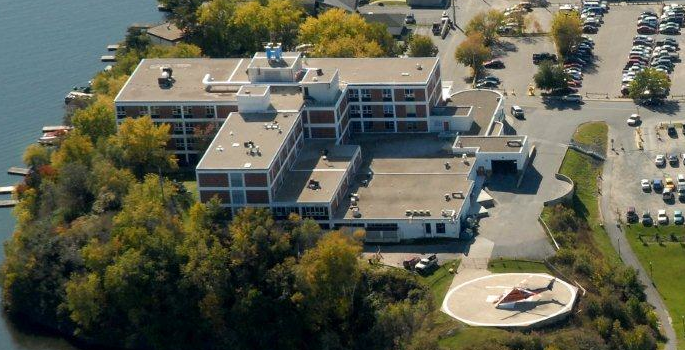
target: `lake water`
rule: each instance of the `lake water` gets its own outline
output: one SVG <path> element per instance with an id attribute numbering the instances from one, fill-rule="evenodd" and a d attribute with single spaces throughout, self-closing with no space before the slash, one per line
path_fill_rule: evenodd
<path id="1" fill-rule="evenodd" d="M 42 125 L 60 125 L 64 109 L 63 98 L 73 85 L 84 85 L 95 73 L 106 65 L 99 61 L 99 57 L 107 53 L 106 46 L 122 40 L 128 25 L 134 23 L 152 23 L 161 21 L 164 16 L 157 11 L 155 0 L 32 0 L 26 1 L 0 0 L 0 85 L 0 186 L 13 184 L 21 179 L 5 174 L 8 167 L 21 165 L 21 156 L 25 147 L 38 139 Z M 64 339 L 28 333 L 18 330 L 2 315 L 0 319 L 0 350 L 75 350 Z M 0 209 L 0 240 L 4 241 L 11 236 L 15 222 L 9 209 Z M 4 255 L 0 250 L 0 260 Z M 7 195 L 0 199 L 8 199 Z"/>

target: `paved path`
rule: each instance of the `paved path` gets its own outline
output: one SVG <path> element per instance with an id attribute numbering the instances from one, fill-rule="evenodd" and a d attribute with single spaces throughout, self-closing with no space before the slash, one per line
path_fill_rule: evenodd
<path id="1" fill-rule="evenodd" d="M 623 263 L 634 268 L 638 271 L 640 280 L 645 286 L 645 292 L 649 303 L 654 306 L 657 314 L 662 325 L 664 333 L 668 340 L 664 348 L 666 350 L 676 350 L 676 334 L 666 307 L 659 293 L 645 270 L 632 250 L 622 229 L 616 224 L 618 221 L 615 210 L 612 210 L 611 200 L 612 194 L 609 185 L 601 197 L 600 203 L 606 230 L 615 249 L 619 252 Z M 608 181 L 612 181 L 613 176 L 613 161 L 616 156 L 610 156 L 604 164 L 603 173 L 603 178 Z"/>

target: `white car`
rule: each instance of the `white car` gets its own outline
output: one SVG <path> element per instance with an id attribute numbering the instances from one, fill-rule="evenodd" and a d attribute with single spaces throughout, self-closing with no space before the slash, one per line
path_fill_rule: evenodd
<path id="1" fill-rule="evenodd" d="M 578 94 L 572 94 L 564 96 L 562 98 L 563 101 L 581 103 L 582 101 L 582 96 Z"/>
<path id="2" fill-rule="evenodd" d="M 666 162 L 665 156 L 661 154 L 660 154 L 655 157 L 655 165 L 661 167 L 659 166 L 664 166 Z"/>
<path id="3" fill-rule="evenodd" d="M 677 177 L 677 185 L 680 186 L 685 186 L 685 175 L 681 174 L 678 174 Z"/>
<path id="4" fill-rule="evenodd" d="M 659 210 L 658 211 L 657 220 L 658 224 L 663 225 L 669 224 L 668 223 L 669 220 L 665 209 L 661 209 Z"/>
<path id="5" fill-rule="evenodd" d="M 640 116 L 637 114 L 632 114 L 627 120 L 627 124 L 630 126 L 634 126 L 640 123 Z"/>
<path id="6" fill-rule="evenodd" d="M 651 189 L 651 185 L 649 180 L 647 179 L 642 179 L 641 182 L 641 187 L 643 191 L 650 191 Z"/>

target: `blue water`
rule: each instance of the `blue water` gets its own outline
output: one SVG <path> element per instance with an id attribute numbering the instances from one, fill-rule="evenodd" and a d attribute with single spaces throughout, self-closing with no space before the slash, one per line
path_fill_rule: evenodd
<path id="1" fill-rule="evenodd" d="M 16 183 L 20 178 L 5 174 L 8 167 L 21 165 L 21 156 L 25 147 L 36 140 L 43 125 L 58 125 L 62 123 L 64 96 L 72 86 L 85 84 L 94 74 L 106 65 L 98 61 L 101 55 L 107 54 L 106 45 L 115 43 L 123 39 L 127 26 L 132 23 L 160 22 L 163 16 L 157 11 L 155 0 L 32 0 L 26 1 L 0 0 L 0 85 L 0 186 Z M 75 349 L 63 339 L 27 333 L 16 329 L 2 316 L 0 320 L 0 350 L 71 350 Z M 4 242 L 12 233 L 15 222 L 9 209 L 0 209 L 0 240 Z M 0 259 L 5 257 L 0 251 Z"/>

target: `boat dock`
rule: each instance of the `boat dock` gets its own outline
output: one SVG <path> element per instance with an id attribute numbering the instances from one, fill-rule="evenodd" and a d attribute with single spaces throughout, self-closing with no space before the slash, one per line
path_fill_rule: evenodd
<path id="1" fill-rule="evenodd" d="M 0 200 L 0 208 L 7 208 L 16 206 L 18 203 L 18 201 L 16 200 Z"/>
<path id="2" fill-rule="evenodd" d="M 171 12 L 171 9 L 167 7 L 162 4 L 158 4 L 157 7 L 158 11 L 163 12 Z"/>
<path id="3" fill-rule="evenodd" d="M 148 29 L 153 27 L 157 25 L 156 24 L 144 23 L 134 23 L 129 26 L 129 29 Z"/>
<path id="4" fill-rule="evenodd" d="M 119 44 L 111 44 L 113 45 L 108 45 L 107 47 L 107 51 L 115 51 L 119 50 L 120 46 Z"/>
<path id="5" fill-rule="evenodd" d="M 7 172 L 8 174 L 13 175 L 26 176 L 30 173 L 30 169 L 28 168 L 14 167 L 10 167 Z"/>
<path id="6" fill-rule="evenodd" d="M 10 194 L 14 192 L 15 188 L 15 186 L 0 186 L 0 194 Z"/>
<path id="7" fill-rule="evenodd" d="M 113 55 L 104 55 L 102 56 L 101 57 L 101 61 L 104 62 L 116 62 L 116 57 Z"/>
<path id="8" fill-rule="evenodd" d="M 72 127 L 60 125 L 56 126 L 45 126 L 41 129 L 43 133 L 50 132 L 65 130 L 69 130 L 73 128 Z"/>

